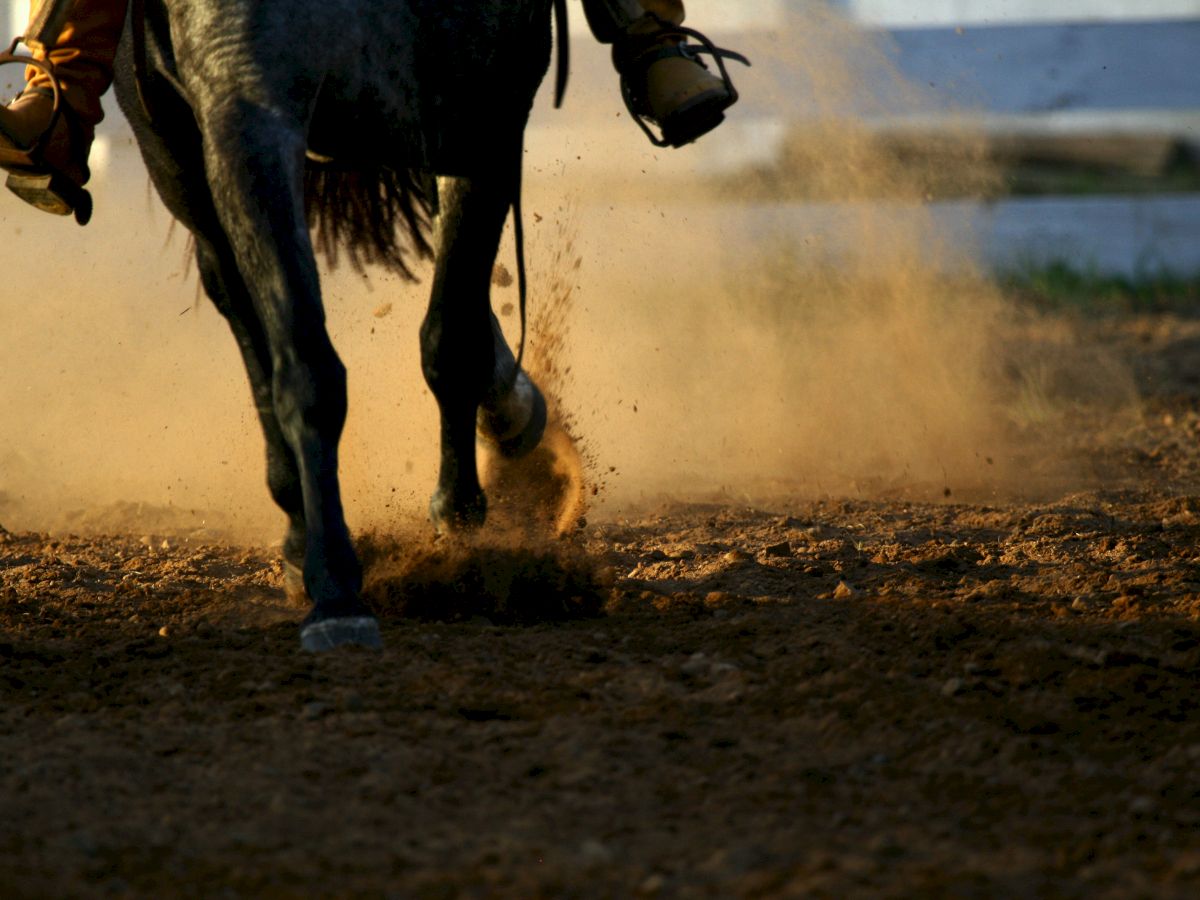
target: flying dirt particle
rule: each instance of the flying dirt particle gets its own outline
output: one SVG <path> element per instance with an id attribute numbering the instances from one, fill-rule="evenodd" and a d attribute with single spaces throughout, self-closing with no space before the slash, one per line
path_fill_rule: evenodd
<path id="1" fill-rule="evenodd" d="M 512 275 L 503 263 L 497 262 L 494 267 L 491 279 L 493 285 L 502 288 L 506 288 L 512 285 L 514 280 Z"/>
<path id="2" fill-rule="evenodd" d="M 374 311 L 373 314 L 375 318 L 384 318 L 392 312 L 393 306 L 392 302 L 385 302 L 377 307 Z"/>
<path id="3" fill-rule="evenodd" d="M 952 496 L 952 491 L 948 486 L 943 489 L 943 497 L 948 498 Z"/>

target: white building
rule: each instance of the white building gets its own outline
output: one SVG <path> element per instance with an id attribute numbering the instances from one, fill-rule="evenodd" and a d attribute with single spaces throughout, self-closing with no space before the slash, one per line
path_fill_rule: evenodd
<path id="1" fill-rule="evenodd" d="M 865 23 L 889 28 L 1017 24 L 1040 22 L 1116 21 L 1200 18 L 1200 0 L 836 0 L 837 5 L 845 7 L 852 17 Z"/>

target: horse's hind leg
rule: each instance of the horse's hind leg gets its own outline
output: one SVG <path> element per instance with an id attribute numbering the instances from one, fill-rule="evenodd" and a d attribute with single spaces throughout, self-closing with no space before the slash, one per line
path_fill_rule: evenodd
<path id="1" fill-rule="evenodd" d="M 535 386 L 517 368 L 490 307 L 490 278 L 502 230 L 512 199 L 516 180 L 499 173 L 471 177 L 439 179 L 439 213 L 436 228 L 438 251 L 430 305 L 420 333 L 424 375 L 439 405 L 441 417 L 441 462 L 438 483 L 431 502 L 431 517 L 440 531 L 481 526 L 486 516 L 486 501 L 478 479 L 475 441 L 477 427 L 516 455 L 535 446 L 545 423 L 545 404 Z"/>
<path id="2" fill-rule="evenodd" d="M 493 313 L 491 319 L 495 357 L 492 387 L 479 409 L 477 424 L 477 434 L 505 459 L 515 459 L 525 456 L 537 446 L 546 430 L 548 412 L 545 399 L 538 387 L 523 369 L 518 369 L 516 358 L 505 339 L 499 322 Z"/>
<path id="3" fill-rule="evenodd" d="M 313 607 L 302 628 L 302 645 L 307 649 L 325 649 L 345 642 L 379 646 L 378 625 L 360 600 L 361 572 L 344 519 L 338 479 L 338 445 L 346 413 L 346 373 L 325 329 L 316 265 L 303 214 L 302 179 L 305 146 L 301 127 L 290 127 L 279 116 L 241 100 L 228 100 L 209 114 L 205 138 L 206 167 L 221 223 L 232 247 L 270 358 L 271 400 L 282 441 L 295 457 L 305 530 L 303 580 Z M 230 151 L 239 151 L 237 160 L 229 157 Z"/>

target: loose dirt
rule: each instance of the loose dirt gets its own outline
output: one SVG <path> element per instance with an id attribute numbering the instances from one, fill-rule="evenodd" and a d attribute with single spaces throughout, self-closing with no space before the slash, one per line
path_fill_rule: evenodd
<path id="1" fill-rule="evenodd" d="M 953 491 L 939 499 L 798 499 L 781 489 L 753 504 L 732 496 L 673 502 L 596 520 L 555 544 L 448 549 L 420 530 L 398 544 L 364 543 L 387 644 L 385 651 L 301 655 L 275 552 L 220 543 L 201 531 L 146 517 L 151 532 L 122 537 L 0 532 L 0 879 L 4 895 L 154 895 L 622 896 L 933 895 L 978 896 L 1194 896 L 1200 885 L 1200 450 L 1200 380 L 1192 352 L 1200 323 L 1171 316 L 1128 316 L 1058 324 L 1132 366 L 1145 414 L 1118 431 L 1098 418 L 1075 421 L 1076 454 L 1104 477 L 1087 490 L 1024 502 L 960 502 Z M 467 585 L 439 609 L 411 584 Z M 472 606 L 461 598 L 500 593 L 508 605 Z"/>

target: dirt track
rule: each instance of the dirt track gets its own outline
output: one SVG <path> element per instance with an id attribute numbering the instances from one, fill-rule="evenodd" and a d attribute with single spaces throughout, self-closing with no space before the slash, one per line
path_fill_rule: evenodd
<path id="1" fill-rule="evenodd" d="M 1195 896 L 1200 887 L 1200 385 L 1195 321 L 1141 316 L 1086 327 L 1131 363 L 1147 403 L 1141 423 L 1092 447 L 1083 422 L 1079 448 L 1110 480 L 1096 489 L 1024 504 L 885 500 L 676 503 L 626 519 L 595 523 L 535 563 L 567 592 L 540 609 L 604 602 L 601 617 L 503 626 L 468 609 L 457 622 L 430 622 L 384 609 L 385 652 L 302 656 L 270 553 L 154 535 L 102 538 L 0 533 L 0 882 L 6 895 L 331 893 L 405 896 L 772 896 L 776 895 Z M 373 596 L 391 597 L 377 568 Z"/>

